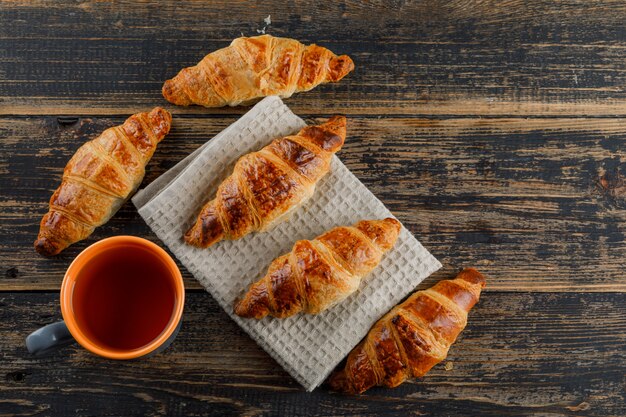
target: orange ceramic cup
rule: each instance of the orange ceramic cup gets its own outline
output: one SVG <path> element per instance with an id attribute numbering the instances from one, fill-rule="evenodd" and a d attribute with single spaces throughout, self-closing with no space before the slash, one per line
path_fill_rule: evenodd
<path id="1" fill-rule="evenodd" d="M 176 336 L 181 325 L 185 294 L 182 276 L 173 259 L 159 246 L 147 240 L 132 236 L 114 236 L 100 241 L 90 246 L 78 255 L 68 268 L 61 286 L 60 301 L 64 321 L 45 326 L 28 336 L 26 344 L 29 351 L 37 355 L 45 354 L 61 346 L 75 341 L 93 353 L 106 358 L 122 360 L 137 358 L 157 353 L 169 346 Z M 102 338 L 93 328 L 97 317 L 107 320 L 114 316 L 116 321 L 106 323 L 110 336 Z M 133 339 L 136 332 L 145 332 L 145 328 L 152 328 L 153 336 L 138 345 L 133 345 L 124 338 Z M 82 287 L 96 285 L 88 283 L 99 273 L 106 279 L 99 287 L 82 291 Z M 157 311 L 163 304 L 167 306 L 165 312 Z M 159 301 L 155 306 L 150 290 Z M 102 342 L 115 339 L 117 344 Z M 162 288 L 155 294 L 154 287 Z M 134 322 L 138 327 L 133 329 Z"/>

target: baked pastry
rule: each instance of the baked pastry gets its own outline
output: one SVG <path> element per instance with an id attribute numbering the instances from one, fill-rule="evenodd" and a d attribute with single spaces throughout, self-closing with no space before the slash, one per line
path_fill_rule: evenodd
<path id="1" fill-rule="evenodd" d="M 86 238 L 99 226 L 107 222 L 139 186 L 144 176 L 146 166 L 159 143 L 169 131 L 171 123 L 171 114 L 158 106 L 149 113 L 138 113 L 127 119 L 124 124 L 107 129 L 98 137 L 86 143 L 79 148 L 65 167 L 61 184 L 54 192 L 49 203 L 49 210 L 41 220 L 39 234 L 34 246 L 37 252 L 43 255 L 50 256 L 57 254 L 70 245 Z"/>
<path id="2" fill-rule="evenodd" d="M 209 107 L 236 106 L 240 104 L 247 104 L 263 96 L 278 95 L 286 99 L 296 92 L 307 91 L 322 83 L 339 81 L 355 68 L 353 62 L 347 55 L 337 56 L 329 50 L 313 44 L 306 46 L 294 39 L 273 37 L 268 35 L 253 37 L 243 37 L 233 40 L 231 45 L 208 54 L 195 66 L 182 69 L 174 78 L 166 81 L 161 90 L 165 99 L 174 104 L 187 106 L 193 104 Z"/>
<path id="3" fill-rule="evenodd" d="M 346 118 L 341 116 L 334 116 L 325 123 L 315 126 L 307 126 L 295 135 L 276 139 L 261 150 L 245 155 L 238 160 L 231 175 L 222 182 L 217 191 L 216 196 L 203 207 L 195 223 L 184 236 L 186 242 L 197 247 L 208 247 L 224 239 L 233 240 L 240 238 L 252 232 L 266 230 L 275 224 L 289 217 L 292 212 L 312 196 L 317 182 L 329 171 L 332 156 L 343 146 L 346 133 Z"/>
<path id="4" fill-rule="evenodd" d="M 475 305 L 486 282 L 484 277 L 475 269 L 469 268 L 459 273 L 455 279 L 441 281 L 431 288 L 414 293 L 404 302 L 395 307 L 375 324 L 363 341 L 352 350 L 343 369 L 333 374 L 329 381 L 332 389 L 348 393 L 361 393 L 373 386 L 380 385 L 395 387 L 412 377 L 421 377 L 446 357 L 449 348 L 466 325 L 468 312 Z"/>
<path id="5" fill-rule="evenodd" d="M 338 303 L 357 290 L 362 279 L 379 264 L 384 253 L 391 249 L 396 241 L 401 227 L 399 222 L 391 217 L 383 220 L 363 220 L 350 227 L 337 227 L 312 240 L 303 240 L 296 242 L 291 252 L 279 257 L 272 262 L 266 275 L 260 280 L 253 284 L 243 299 L 236 304 L 234 311 L 239 316 L 259 319 L 269 315 L 280 318 L 289 317 L 301 311 L 311 314 L 316 314 Z"/>

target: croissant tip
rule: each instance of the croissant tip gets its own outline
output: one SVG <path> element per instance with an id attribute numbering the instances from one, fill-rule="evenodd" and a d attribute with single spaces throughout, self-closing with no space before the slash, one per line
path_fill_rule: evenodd
<path id="1" fill-rule="evenodd" d="M 325 127 L 332 132 L 340 136 L 345 141 L 347 122 L 347 118 L 342 115 L 335 115 L 328 119 L 328 121 L 324 123 Z"/>
<path id="2" fill-rule="evenodd" d="M 344 128 L 347 124 L 347 120 L 346 116 L 342 115 L 333 115 L 329 120 L 329 122 L 331 122 L 339 126 L 344 126 Z"/>
<path id="3" fill-rule="evenodd" d="M 333 57 L 330 62 L 330 70 L 328 73 L 328 80 L 332 82 L 336 82 L 341 80 L 343 78 L 348 74 L 354 70 L 355 66 L 353 60 L 347 55 L 342 55 Z"/>
<path id="4" fill-rule="evenodd" d="M 157 106 L 150 111 L 150 115 L 153 116 L 159 116 L 165 120 L 168 126 L 171 125 L 172 119 L 172 114 L 167 110 L 159 106 Z M 169 133 L 169 131 L 165 133 L 165 134 Z"/>
<path id="5" fill-rule="evenodd" d="M 167 117 L 169 116 L 171 119 L 171 113 L 162 107 L 158 106 L 157 106 L 153 108 L 150 113 L 158 114 L 157 113 L 163 114 L 166 118 Z"/>
<path id="6" fill-rule="evenodd" d="M 244 299 L 236 301 L 233 310 L 234 314 L 240 317 L 244 318 L 248 318 L 261 319 L 267 316 L 269 312 L 267 309 L 262 308 L 258 308 L 259 306 L 252 305 L 248 299 L 244 297 Z"/>
<path id="7" fill-rule="evenodd" d="M 200 243 L 195 237 L 195 226 L 190 229 L 184 234 L 183 239 L 186 243 L 192 246 L 199 247 L 203 247 Z"/>
<path id="8" fill-rule="evenodd" d="M 348 72 L 350 72 L 354 70 L 355 66 L 354 62 L 350 56 L 346 55 L 341 55 L 339 58 L 343 59 L 346 63 L 346 67 L 348 70 Z"/>
<path id="9" fill-rule="evenodd" d="M 242 313 L 243 313 L 241 306 L 242 302 L 242 300 L 240 299 L 236 299 L 233 306 L 233 313 L 237 315 L 238 316 L 243 317 Z"/>
<path id="10" fill-rule="evenodd" d="M 61 249 L 51 241 L 44 237 L 37 239 L 34 243 L 34 248 L 36 252 L 43 256 L 47 256 L 48 257 L 53 256 L 60 253 Z"/>
<path id="11" fill-rule="evenodd" d="M 174 88 L 173 81 L 172 79 L 167 79 L 164 83 L 162 87 L 162 94 L 163 96 L 166 100 L 171 102 L 173 97 Z"/>
<path id="12" fill-rule="evenodd" d="M 192 104 L 188 97 L 184 92 L 180 90 L 179 83 L 174 79 L 169 79 L 163 84 L 162 89 L 162 94 L 165 99 L 169 102 L 176 105 L 186 106 Z"/>
<path id="13" fill-rule="evenodd" d="M 327 381 L 329 386 L 330 386 L 331 390 L 342 393 L 349 394 L 356 394 L 356 391 L 352 389 L 349 385 L 348 380 L 346 376 L 346 371 L 342 369 L 341 371 L 336 371 L 329 377 Z"/>
<path id="14" fill-rule="evenodd" d="M 395 229 L 399 231 L 401 227 L 401 223 L 396 219 L 392 217 L 389 217 L 382 220 L 394 226 Z"/>
<path id="15" fill-rule="evenodd" d="M 457 278 L 459 278 L 469 282 L 473 284 L 479 284 L 483 289 L 486 285 L 486 280 L 485 276 L 476 269 L 472 267 L 469 267 L 464 269 L 459 273 Z"/>

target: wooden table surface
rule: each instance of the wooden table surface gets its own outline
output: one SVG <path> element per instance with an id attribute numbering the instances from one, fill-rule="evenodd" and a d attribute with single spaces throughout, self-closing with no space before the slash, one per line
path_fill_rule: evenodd
<path id="1" fill-rule="evenodd" d="M 0 415 L 251 415 L 626 416 L 626 244 L 626 194 L 624 148 L 626 137 L 626 2 L 567 0 L 331 2 L 304 1 L 243 3 L 231 1 L 62 2 L 33 0 L 0 2 L 0 353 Z M 58 292 L 65 268 L 82 249 L 102 238 L 119 234 L 137 235 L 159 242 L 128 203 L 109 223 L 53 260 L 37 256 L 32 247 L 41 217 L 71 155 L 83 143 L 131 114 L 161 105 L 174 113 L 173 129 L 148 166 L 145 185 L 243 114 L 247 108 L 210 109 L 173 107 L 161 97 L 161 82 L 242 34 L 252 36 L 265 28 L 268 33 L 317 43 L 353 57 L 357 68 L 344 81 L 295 96 L 286 103 L 298 114 L 313 122 L 339 112 L 349 117 L 349 138 L 339 157 L 361 179 L 445 266 L 420 287 L 454 275 L 461 267 L 476 266 L 489 277 L 489 286 L 447 359 L 422 379 L 394 389 L 376 388 L 359 397 L 337 395 L 324 386 L 308 394 L 230 320 L 211 297 L 183 270 L 188 296 L 182 330 L 173 347 L 150 359 L 122 363 L 103 360 L 74 345 L 42 360 L 28 356 L 22 340 L 30 331 L 60 318 Z"/>

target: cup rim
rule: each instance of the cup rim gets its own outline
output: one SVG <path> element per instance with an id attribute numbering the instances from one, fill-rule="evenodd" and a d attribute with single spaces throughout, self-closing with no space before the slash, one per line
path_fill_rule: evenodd
<path id="1" fill-rule="evenodd" d="M 176 330 L 182 316 L 185 299 L 185 293 L 182 275 L 174 260 L 164 249 L 152 242 L 143 238 L 127 235 L 121 235 L 103 239 L 86 248 L 72 261 L 65 274 L 61 287 L 60 300 L 62 316 L 71 334 L 79 344 L 94 354 L 107 358 L 120 360 L 137 358 L 148 354 L 155 350 L 165 343 Z M 169 322 L 162 332 L 154 340 L 143 346 L 132 350 L 122 351 L 105 348 L 94 343 L 82 332 L 76 320 L 72 305 L 72 294 L 78 273 L 105 247 L 120 245 L 125 243 L 138 244 L 151 250 L 166 264 L 171 273 L 171 278 L 174 285 L 176 298 L 174 310 Z"/>

